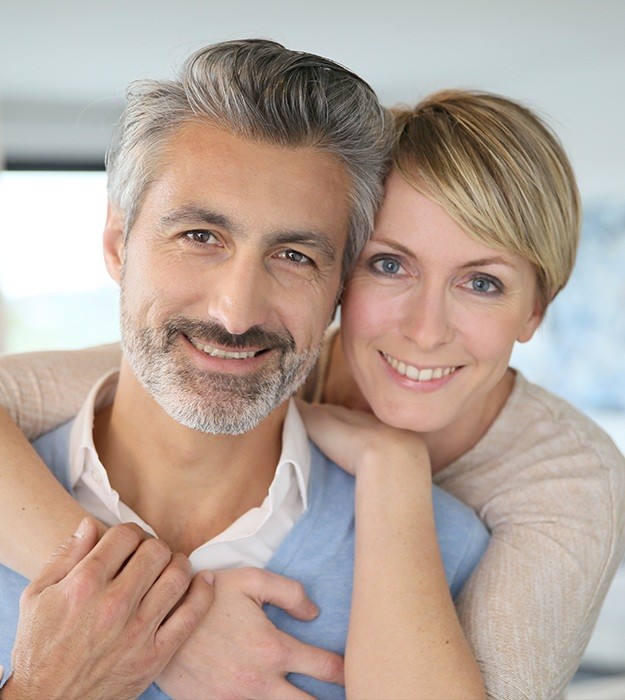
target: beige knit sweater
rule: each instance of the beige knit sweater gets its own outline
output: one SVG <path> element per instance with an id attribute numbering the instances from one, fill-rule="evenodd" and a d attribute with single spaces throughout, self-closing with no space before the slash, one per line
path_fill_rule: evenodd
<path id="1" fill-rule="evenodd" d="M 586 417 L 561 400 L 518 376 L 510 399 L 486 436 L 469 452 L 436 475 L 435 482 L 474 508 L 493 533 L 488 550 L 457 601 L 458 614 L 483 673 L 488 694 L 490 698 L 546 700 L 560 697 L 577 666 L 614 573 L 625 552 L 625 459 L 606 435 Z M 119 347 L 108 346 L 77 352 L 33 354 L 0 358 L 0 402 L 7 408 L 30 439 L 76 414 L 89 388 L 103 372 L 119 363 Z"/>

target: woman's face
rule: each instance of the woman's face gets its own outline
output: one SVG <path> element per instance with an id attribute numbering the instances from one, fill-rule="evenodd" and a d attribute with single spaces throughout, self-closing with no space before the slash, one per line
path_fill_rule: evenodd
<path id="1" fill-rule="evenodd" d="M 483 245 L 471 239 L 441 207 L 414 189 L 395 171 L 389 178 L 385 200 L 377 220 L 375 232 L 361 256 L 344 295 L 342 306 L 342 336 L 345 355 L 358 385 L 378 418 L 391 425 L 426 433 L 456 428 L 465 433 L 487 428 L 507 397 L 505 377 L 514 341 L 529 341 L 541 318 L 535 274 L 530 264 L 519 256 Z"/>

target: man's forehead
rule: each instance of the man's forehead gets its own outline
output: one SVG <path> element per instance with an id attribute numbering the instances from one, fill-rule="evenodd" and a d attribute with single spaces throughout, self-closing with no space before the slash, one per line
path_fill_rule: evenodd
<path id="1" fill-rule="evenodd" d="M 243 221 L 250 223 L 272 220 L 272 229 L 288 231 L 308 231 L 329 235 L 337 241 L 345 241 L 351 210 L 349 178 L 345 167 L 335 155 L 316 147 L 304 146 L 291 148 L 250 139 L 203 122 L 187 123 L 170 137 L 159 155 L 158 167 L 146 194 L 148 199 L 157 199 L 161 202 L 159 216 L 166 222 L 192 223 L 199 220 L 234 228 Z"/>

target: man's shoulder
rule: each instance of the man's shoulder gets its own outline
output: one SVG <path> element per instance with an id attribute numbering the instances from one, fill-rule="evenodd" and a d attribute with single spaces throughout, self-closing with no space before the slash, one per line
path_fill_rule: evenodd
<path id="1" fill-rule="evenodd" d="M 66 489 L 71 490 L 69 475 L 70 443 L 70 437 L 74 418 L 51 431 L 41 436 L 31 443 L 33 447 L 44 462 Z"/>

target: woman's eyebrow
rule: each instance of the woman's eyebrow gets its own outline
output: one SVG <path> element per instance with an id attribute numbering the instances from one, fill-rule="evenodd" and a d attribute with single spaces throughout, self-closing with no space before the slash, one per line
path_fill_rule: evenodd
<path id="1" fill-rule="evenodd" d="M 515 268 L 514 264 L 509 260 L 503 257 L 499 256 L 493 256 L 469 261 L 461 265 L 461 268 L 480 267 L 491 265 L 503 265 L 510 268 Z"/>
<path id="2" fill-rule="evenodd" d="M 414 251 L 393 240 L 380 237 L 375 237 L 377 238 L 371 239 L 371 243 L 385 245 L 389 247 L 406 256 L 415 258 L 417 257 Z"/>

